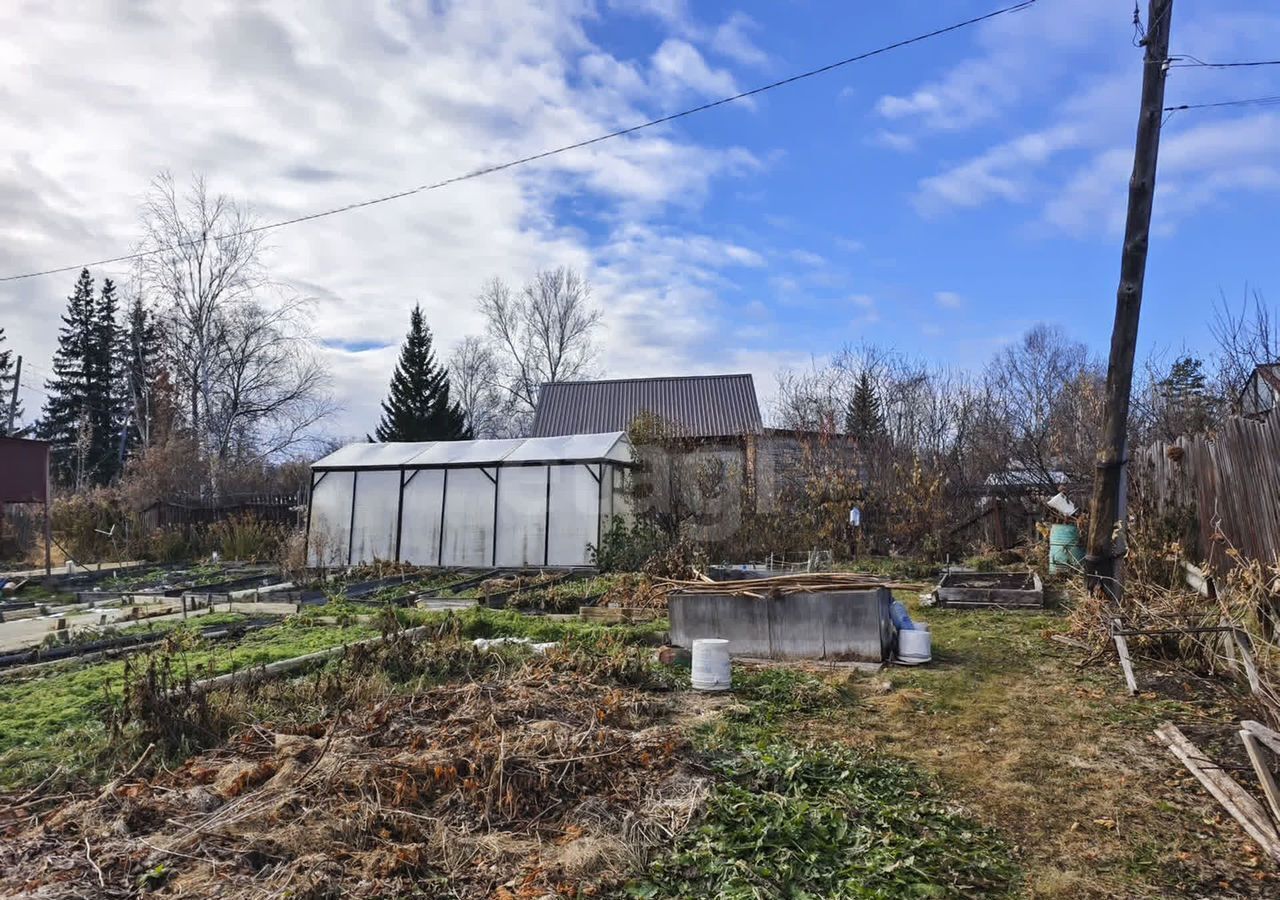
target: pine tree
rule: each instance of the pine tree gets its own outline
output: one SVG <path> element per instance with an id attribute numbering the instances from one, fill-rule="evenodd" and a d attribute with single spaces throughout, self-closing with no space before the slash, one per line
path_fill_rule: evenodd
<path id="1" fill-rule="evenodd" d="M 420 305 L 416 305 L 411 314 L 410 327 L 391 381 L 389 394 L 382 404 L 383 416 L 375 432 L 378 441 L 417 441 L 469 439 L 464 416 L 458 405 L 450 401 L 450 389 L 447 369 L 437 364 L 432 347 L 432 334 L 425 324 Z"/>
<path id="2" fill-rule="evenodd" d="M 1211 426 L 1214 416 L 1214 400 L 1209 391 L 1202 361 L 1188 354 L 1175 360 L 1167 377 L 1158 382 L 1158 394 L 1162 402 L 1161 416 L 1162 426 L 1167 436 L 1172 438 L 1185 433 L 1198 433 L 1206 430 Z"/>
<path id="3" fill-rule="evenodd" d="M 846 432 L 860 440 L 871 440 L 883 435 L 885 428 L 884 418 L 880 402 L 868 372 L 864 369 L 859 375 L 854 392 L 846 409 L 845 422 Z"/>
<path id="4" fill-rule="evenodd" d="M 58 345 L 52 361 L 53 377 L 44 384 L 48 395 L 38 429 L 39 436 L 51 442 L 51 461 L 54 476 L 61 482 L 79 489 L 89 482 L 88 460 L 90 437 L 87 433 L 90 426 L 88 402 L 92 392 L 89 382 L 93 374 L 90 360 L 97 330 L 93 280 L 88 270 L 83 269 L 68 300 L 58 337 Z"/>
<path id="5" fill-rule="evenodd" d="M 4 347 L 7 339 L 3 327 L 0 327 L 0 428 L 8 422 L 9 407 L 17 373 L 12 351 Z M 21 400 L 15 408 L 13 420 L 15 433 L 19 430 L 19 424 L 22 415 Z"/>

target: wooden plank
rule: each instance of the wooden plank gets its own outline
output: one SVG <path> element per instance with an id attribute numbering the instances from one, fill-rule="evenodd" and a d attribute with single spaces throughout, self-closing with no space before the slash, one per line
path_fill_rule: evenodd
<path id="1" fill-rule="evenodd" d="M 1248 731 L 1241 729 L 1239 735 L 1254 768 L 1270 808 L 1274 823 L 1280 823 L 1280 789 L 1270 769 L 1265 751 L 1256 737 Z"/>
<path id="2" fill-rule="evenodd" d="M 1204 766 L 1210 762 L 1172 723 L 1166 723 L 1154 732 L 1184 765 L 1236 820 L 1251 838 L 1276 860 L 1280 860 L 1280 837 L 1261 805 L 1220 768 Z"/>
<path id="3" fill-rule="evenodd" d="M 1123 634 L 1115 633 L 1113 637 L 1120 663 L 1130 695 L 1136 695 L 1138 691 L 1138 686 L 1129 653 L 1126 640 Z M 1113 619 L 1113 628 L 1118 631 L 1122 630 L 1120 619 Z"/>
<path id="4" fill-rule="evenodd" d="M 1252 720 L 1243 720 L 1241 724 L 1241 728 L 1257 738 L 1260 742 L 1268 747 L 1275 753 L 1280 754 L 1280 733 L 1273 730 L 1259 722 Z"/>
<path id="5" fill-rule="evenodd" d="M 579 607 L 579 615 L 582 619 L 604 623 L 641 622 L 653 621 L 660 617 L 662 611 L 645 608 L 597 607 Z"/>
<path id="6" fill-rule="evenodd" d="M 1231 633 L 1240 652 L 1241 662 L 1244 668 L 1252 692 L 1257 695 L 1262 689 L 1260 679 L 1252 651 L 1252 642 L 1248 635 L 1243 629 L 1235 628 Z"/>

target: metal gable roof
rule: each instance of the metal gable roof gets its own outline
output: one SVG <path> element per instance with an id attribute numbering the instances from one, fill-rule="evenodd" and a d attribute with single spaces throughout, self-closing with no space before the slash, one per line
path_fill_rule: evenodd
<path id="1" fill-rule="evenodd" d="M 679 426 L 691 437 L 723 437 L 762 433 L 763 425 L 751 374 L 733 374 L 550 383 L 540 389 L 532 430 L 535 438 L 584 433 L 622 431 L 629 428 L 639 414 L 648 413 Z"/>

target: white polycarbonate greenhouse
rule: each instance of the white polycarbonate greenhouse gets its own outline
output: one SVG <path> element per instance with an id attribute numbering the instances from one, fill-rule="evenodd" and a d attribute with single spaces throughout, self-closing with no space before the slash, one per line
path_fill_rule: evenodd
<path id="1" fill-rule="evenodd" d="M 313 464 L 307 527 L 308 561 L 313 565 L 342 565 L 391 560 L 426 566 L 473 567 L 590 566 L 590 545 L 597 545 L 610 517 L 623 514 L 622 478 L 632 459 L 632 446 L 623 432 L 540 438 L 412 443 L 358 443 L 345 446 Z"/>

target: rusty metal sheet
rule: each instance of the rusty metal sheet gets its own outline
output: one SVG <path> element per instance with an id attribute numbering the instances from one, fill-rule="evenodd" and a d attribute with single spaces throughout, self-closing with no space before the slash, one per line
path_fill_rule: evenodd
<path id="1" fill-rule="evenodd" d="M 44 441 L 5 437 L 0 437 L 0 503 L 43 503 L 47 501 L 49 454 L 49 443 Z"/>

